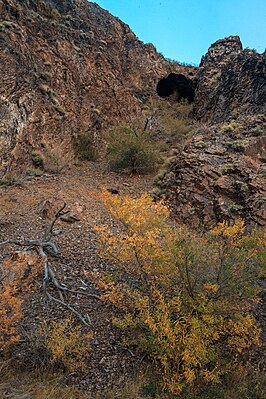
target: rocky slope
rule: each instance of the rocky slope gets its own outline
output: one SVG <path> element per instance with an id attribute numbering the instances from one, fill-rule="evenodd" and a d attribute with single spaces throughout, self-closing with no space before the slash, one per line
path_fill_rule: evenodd
<path id="1" fill-rule="evenodd" d="M 128 26 L 95 4 L 84 0 L 0 0 L 0 134 L 0 173 L 3 174 L 15 167 L 17 171 L 29 165 L 32 152 L 36 150 L 41 151 L 47 158 L 56 157 L 71 160 L 73 139 L 80 134 L 90 132 L 94 141 L 99 139 L 99 132 L 113 125 L 130 120 L 140 113 L 143 101 L 150 95 L 156 95 L 155 88 L 159 78 L 174 71 L 183 73 L 190 69 L 169 62 L 157 53 L 153 45 L 145 45 L 137 39 Z"/>
<path id="2" fill-rule="evenodd" d="M 208 228 L 217 222 L 225 219 L 232 220 L 242 217 L 250 224 L 266 225 L 266 194 L 265 187 L 266 165 L 266 120 L 265 116 L 266 104 L 266 54 L 259 54 L 252 50 L 243 50 L 239 37 L 230 36 L 213 44 L 203 58 L 199 69 L 198 80 L 194 105 L 194 115 L 196 120 L 200 122 L 193 139 L 185 148 L 170 159 L 170 165 L 159 181 L 160 190 L 165 193 L 177 217 L 186 223 L 203 225 Z"/>
<path id="3" fill-rule="evenodd" d="M 116 187 L 121 195 L 140 195 L 150 189 L 152 181 L 151 176 L 125 176 L 110 172 L 106 174 L 106 164 L 102 162 L 88 162 L 78 166 L 73 166 L 60 175 L 47 175 L 40 178 L 34 177 L 20 185 L 0 189 L 0 242 L 10 238 L 34 238 L 41 237 L 49 222 L 49 215 L 43 213 L 43 202 L 51 203 L 56 207 L 65 201 L 72 211 L 79 209 L 78 219 L 70 221 L 65 219 L 58 222 L 57 229 L 58 235 L 55 239 L 61 256 L 52 260 L 53 266 L 58 276 L 66 285 L 75 289 L 82 289 L 86 286 L 90 293 L 96 293 L 95 287 L 87 276 L 85 272 L 101 272 L 110 267 L 98 257 L 99 246 L 94 225 L 109 224 L 116 231 L 117 225 L 100 201 L 95 198 L 95 192 Z M 86 355 L 88 368 L 85 374 L 78 372 L 69 375 L 69 383 L 86 390 L 88 398 L 92 398 L 95 391 L 105 390 L 118 385 L 123 385 L 125 380 L 130 379 L 134 370 L 145 367 L 143 360 L 121 345 L 118 336 L 119 332 L 112 324 L 112 310 L 107 302 L 101 301 L 82 295 L 71 294 L 64 298 L 80 312 L 84 312 L 89 315 L 91 322 L 89 327 L 83 331 L 93 333 L 91 348 Z M 42 271 L 36 283 L 31 289 L 30 296 L 23 306 L 23 335 L 27 332 L 24 340 L 12 349 L 13 363 L 27 372 L 32 369 L 45 368 L 45 354 L 40 347 L 40 341 L 35 339 L 42 319 L 48 323 L 53 320 L 67 319 L 71 316 L 66 309 L 48 300 L 42 288 Z M 19 383 L 16 387 L 16 394 L 12 395 L 12 388 L 8 387 L 3 394 L 0 378 L 0 398 L 11 397 L 19 399 L 39 396 L 30 395 L 28 391 L 19 394 Z M 0 266 L 4 260 L 15 248 L 5 245 L 0 251 Z M 73 399 L 78 397 L 70 395 L 61 397 Z M 47 398 L 55 398 L 54 390 Z M 103 398 L 100 393 L 98 398 Z"/>

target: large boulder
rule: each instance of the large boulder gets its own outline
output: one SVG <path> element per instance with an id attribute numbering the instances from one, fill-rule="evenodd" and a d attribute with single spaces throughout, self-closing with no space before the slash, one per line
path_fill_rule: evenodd
<path id="1" fill-rule="evenodd" d="M 199 127 L 191 142 L 169 159 L 167 168 L 158 181 L 158 187 L 155 192 L 165 194 L 168 202 L 171 206 L 173 213 L 180 221 L 190 225 L 203 227 L 207 229 L 224 220 L 233 221 L 240 218 L 245 220 L 249 226 L 258 225 L 266 227 L 266 187 L 265 183 L 266 173 L 266 138 L 265 133 L 266 117 L 261 115 L 248 117 L 239 122 L 232 122 L 228 124 L 219 124 L 209 127 L 205 126 Z"/>

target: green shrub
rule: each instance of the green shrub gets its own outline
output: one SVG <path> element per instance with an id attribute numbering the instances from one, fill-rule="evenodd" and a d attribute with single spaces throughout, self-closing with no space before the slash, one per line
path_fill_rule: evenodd
<path id="1" fill-rule="evenodd" d="M 243 125 L 239 122 L 235 120 L 233 120 L 229 123 L 231 124 L 224 124 L 222 127 L 222 132 L 228 133 L 233 132 L 237 130 L 239 130 L 243 128 Z"/>
<path id="2" fill-rule="evenodd" d="M 42 169 L 44 165 L 43 164 L 43 158 L 40 152 L 35 150 L 33 151 L 32 151 L 31 155 L 32 163 L 33 163 L 35 167 Z"/>
<path id="3" fill-rule="evenodd" d="M 42 175 L 43 173 L 43 171 L 41 169 L 37 168 L 29 168 L 31 169 L 27 169 L 26 173 L 28 176 L 32 176 L 37 177 Z"/>
<path id="4" fill-rule="evenodd" d="M 245 152 L 245 143 L 244 143 L 240 141 L 231 142 L 233 141 L 229 142 L 226 142 L 225 145 L 228 151 L 232 152 L 236 152 L 243 153 Z"/>
<path id="5" fill-rule="evenodd" d="M 156 199 L 162 198 L 166 193 L 166 188 L 162 188 L 157 186 L 158 187 L 154 187 L 151 192 L 151 196 Z"/>
<path id="6" fill-rule="evenodd" d="M 78 135 L 74 142 L 74 147 L 75 153 L 78 159 L 82 160 L 95 161 L 98 157 L 98 152 L 93 142 L 93 140 L 89 132 L 85 133 L 82 133 Z"/>
<path id="7" fill-rule="evenodd" d="M 111 169 L 117 172 L 136 173 L 146 173 L 154 170 L 156 164 L 160 158 L 155 144 L 147 133 L 124 126 L 123 126 L 112 129 L 109 134 L 108 157 L 110 161 Z"/>
<path id="8" fill-rule="evenodd" d="M 237 167 L 233 164 L 230 163 L 226 165 L 222 170 L 222 174 L 227 174 L 234 173 L 234 172 L 236 168 Z"/>
<path id="9" fill-rule="evenodd" d="M 156 185 L 160 184 L 163 180 L 165 177 L 167 173 L 167 169 L 165 169 L 164 167 L 160 169 L 155 177 L 154 176 L 153 183 Z"/>
<path id="10" fill-rule="evenodd" d="M 12 185 L 12 182 L 9 180 L 5 178 L 1 178 L 0 181 L 0 186 L 8 186 Z"/>
<path id="11" fill-rule="evenodd" d="M 262 136 L 263 134 L 263 130 L 258 126 L 256 127 L 250 131 L 250 134 L 254 137 Z"/>
<path id="12" fill-rule="evenodd" d="M 0 23 L 0 32 L 2 31 L 16 29 L 18 28 L 17 24 L 14 23 L 10 21 L 4 21 Z"/>
<path id="13" fill-rule="evenodd" d="M 56 20 L 60 19 L 60 12 L 55 8 L 51 5 L 45 2 L 43 2 L 42 5 L 44 15 L 48 18 L 53 19 L 51 20 Z"/>
<path id="14" fill-rule="evenodd" d="M 19 180 L 19 176 L 16 172 L 12 171 L 7 173 L 1 178 L 0 179 L 0 187 L 10 186 L 14 184 Z"/>
<path id="15" fill-rule="evenodd" d="M 155 135 L 162 151 L 168 151 L 170 147 L 174 146 L 181 147 L 184 145 L 191 136 L 193 132 L 191 114 L 192 106 L 186 102 L 181 102 L 173 104 L 165 100 L 159 99 L 157 100 L 152 100 L 146 104 L 145 113 L 147 115 L 147 119 L 151 121 L 151 126 L 154 127 L 153 135 Z"/>

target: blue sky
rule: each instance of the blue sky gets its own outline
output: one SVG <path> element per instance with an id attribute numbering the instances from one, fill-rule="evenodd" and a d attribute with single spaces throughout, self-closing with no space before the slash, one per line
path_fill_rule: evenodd
<path id="1" fill-rule="evenodd" d="M 135 34 L 146 43 L 152 42 L 159 52 L 163 53 L 165 57 L 171 58 L 183 62 L 198 64 L 210 45 L 218 39 L 231 35 L 239 35 L 244 47 L 254 48 L 260 53 L 264 51 L 266 46 L 266 0 L 95 0 L 100 6 L 106 9 L 129 25 Z"/>

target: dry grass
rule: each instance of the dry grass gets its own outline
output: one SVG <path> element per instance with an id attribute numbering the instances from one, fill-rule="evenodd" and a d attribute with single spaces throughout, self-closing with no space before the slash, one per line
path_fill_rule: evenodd
<path id="1" fill-rule="evenodd" d="M 182 396 L 182 399 L 239 399 L 237 398 L 246 399 L 266 399 L 266 376 L 264 372 L 257 369 L 251 365 L 241 370 L 237 370 L 226 377 L 223 385 L 221 384 L 211 387 L 198 395 L 190 395 Z"/>
<path id="2" fill-rule="evenodd" d="M 147 384 L 147 378 L 143 375 L 139 375 L 133 380 L 127 382 L 123 388 L 118 388 L 95 396 L 66 384 L 64 375 L 52 373 L 51 371 L 39 369 L 31 372 L 24 371 L 13 368 L 7 360 L 0 362 L 0 398 L 3 399 L 152 399 L 162 399 L 161 395 L 155 392 L 153 384 Z M 179 399 L 234 399 L 238 398 L 247 399 L 266 399 L 266 377 L 262 372 L 256 371 L 251 367 L 240 373 L 233 373 L 228 377 L 225 385 L 218 385 L 210 388 L 200 394 L 196 394 L 192 392 L 186 392 Z"/>
<path id="3" fill-rule="evenodd" d="M 71 387 L 66 384 L 64 375 L 52 373 L 51 371 L 43 370 L 39 369 L 31 372 L 24 371 L 13 368 L 8 361 L 2 361 L 0 364 L 0 398 L 3 399 L 148 399 L 151 397 L 142 390 L 145 383 L 144 377 L 140 376 L 133 381 L 129 381 L 124 387 L 93 396 L 74 387 Z"/>
<path id="4" fill-rule="evenodd" d="M 84 393 L 72 387 L 68 387 L 64 382 L 64 379 L 62 375 L 57 375 L 45 370 L 37 370 L 33 372 L 22 371 L 12 368 L 8 362 L 2 362 L 0 365 L 0 398 L 3 399 L 89 399 L 89 397 Z"/>

